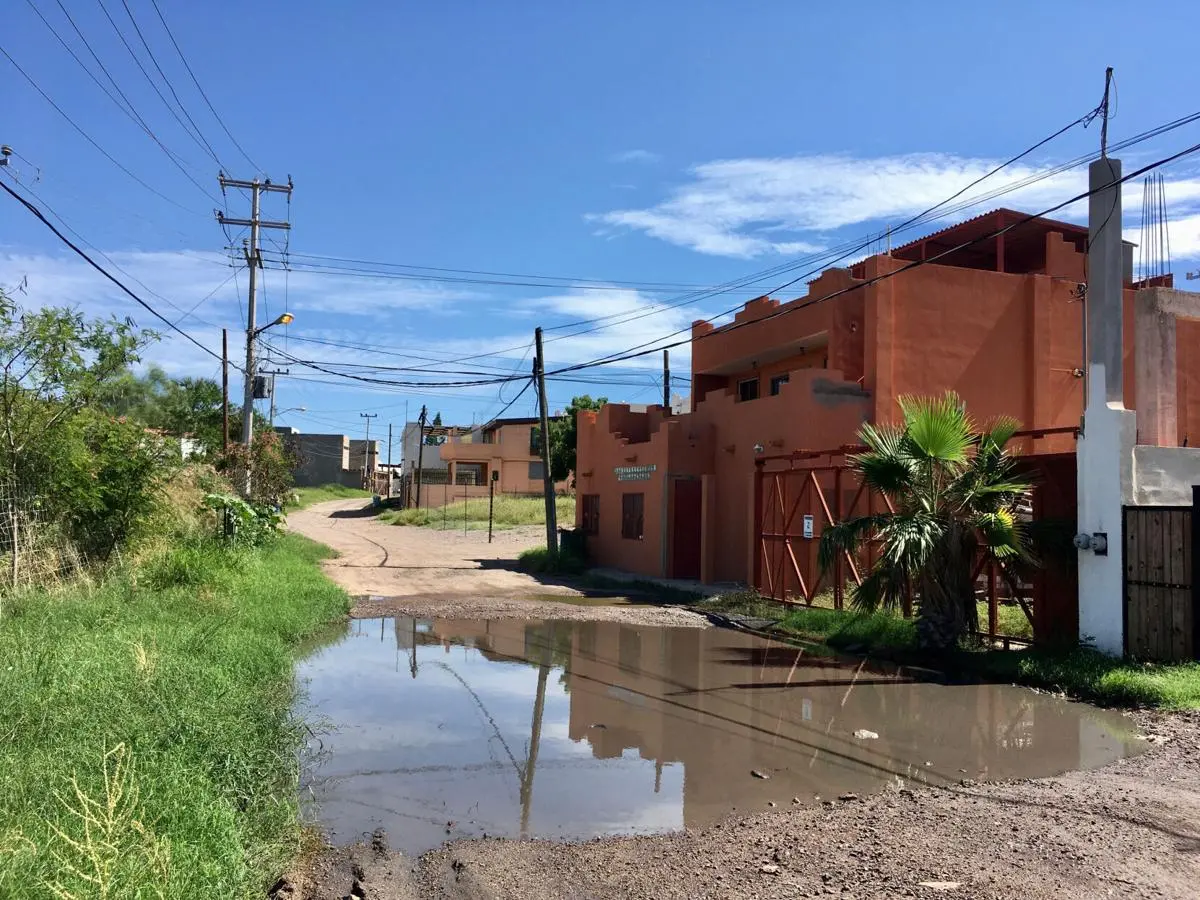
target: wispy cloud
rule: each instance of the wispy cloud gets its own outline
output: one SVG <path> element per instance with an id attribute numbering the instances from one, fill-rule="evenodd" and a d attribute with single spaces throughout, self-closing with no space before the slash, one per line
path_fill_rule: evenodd
<path id="1" fill-rule="evenodd" d="M 827 242 L 829 233 L 848 226 L 877 226 L 908 217 L 938 203 L 996 167 L 998 160 L 936 153 L 925 153 L 870 158 L 836 155 L 718 160 L 690 168 L 687 181 L 673 189 L 662 201 L 650 207 L 615 210 L 587 217 L 609 229 L 629 229 L 702 253 L 740 258 L 814 252 Z M 987 205 L 1005 205 L 1034 210 L 1047 207 L 1085 189 L 1086 172 L 1076 170 L 1051 175 L 1023 186 Z M 978 197 L 1001 186 L 1017 184 L 1047 171 L 1041 167 L 1016 165 L 981 185 L 965 198 Z M 1175 204 L 1190 204 L 1200 190 L 1200 178 L 1182 178 L 1168 184 L 1168 200 Z M 1130 202 L 1141 187 L 1128 186 L 1126 205 L 1132 214 Z M 1080 215 L 1081 209 L 1066 209 L 1057 215 Z"/>
<path id="2" fill-rule="evenodd" d="M 651 164 L 661 160 L 661 155 L 651 151 L 643 149 L 631 149 L 612 155 L 611 161 L 617 163 L 634 163 Z"/>

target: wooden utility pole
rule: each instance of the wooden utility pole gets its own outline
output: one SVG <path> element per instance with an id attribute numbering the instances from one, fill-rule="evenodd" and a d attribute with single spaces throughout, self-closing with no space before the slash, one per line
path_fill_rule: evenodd
<path id="1" fill-rule="evenodd" d="M 669 350 L 664 349 L 663 354 L 663 398 L 664 414 L 668 416 L 671 414 L 671 399 L 670 380 L 671 378 L 669 356 Z"/>
<path id="2" fill-rule="evenodd" d="M 228 456 L 229 429 L 229 401 L 228 356 L 228 332 L 223 327 L 222 332 L 222 420 L 223 424 L 222 433 L 222 457 Z"/>
<path id="3" fill-rule="evenodd" d="M 553 559 L 558 553 L 556 511 L 554 486 L 550 466 L 550 443 L 543 346 L 543 333 L 541 327 L 536 327 L 535 332 L 536 355 L 534 365 L 534 375 L 537 381 L 540 422 L 540 448 L 542 461 L 545 503 L 547 551 Z"/>
<path id="4" fill-rule="evenodd" d="M 416 472 L 416 501 L 415 505 L 418 510 L 421 506 L 422 472 L 423 462 L 424 433 L 427 416 L 427 408 L 423 403 L 418 420 L 419 429 L 418 442 L 418 454 Z"/>

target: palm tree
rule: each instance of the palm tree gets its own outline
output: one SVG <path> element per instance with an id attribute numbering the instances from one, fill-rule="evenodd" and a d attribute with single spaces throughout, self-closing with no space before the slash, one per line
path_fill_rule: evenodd
<path id="1" fill-rule="evenodd" d="M 1026 529 L 1015 517 L 1016 508 L 1030 495 L 1031 485 L 1018 477 L 1016 458 L 1004 448 L 1019 427 L 1015 419 L 998 418 L 977 429 L 959 396 L 949 391 L 940 398 L 902 397 L 899 402 L 903 417 L 902 427 L 863 425 L 859 436 L 868 449 L 850 460 L 868 488 L 887 497 L 894 511 L 860 517 L 826 528 L 821 536 L 818 561 L 827 571 L 840 553 L 854 553 L 869 539 L 881 543 L 878 561 L 852 592 L 852 604 L 861 610 L 895 609 L 910 590 L 917 603 L 919 644 L 930 649 L 948 649 L 979 629 L 973 575 L 981 547 L 1003 566 L 1032 561 Z"/>

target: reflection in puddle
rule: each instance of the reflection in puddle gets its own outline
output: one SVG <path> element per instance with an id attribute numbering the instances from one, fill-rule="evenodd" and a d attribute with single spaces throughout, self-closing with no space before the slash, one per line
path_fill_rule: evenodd
<path id="1" fill-rule="evenodd" d="M 864 794 L 894 783 L 1035 777 L 1101 765 L 1139 749 L 1127 720 L 1116 714 L 1003 685 L 948 685 L 912 680 L 897 670 L 828 658 L 730 630 L 631 626 L 608 622 L 436 621 L 391 618 L 353 621 L 345 636 L 300 664 L 311 711 L 335 729 L 323 738 L 324 754 L 304 782 L 316 816 L 335 842 L 351 842 L 382 825 L 395 847 L 415 855 L 453 837 L 489 835 L 564 838 L 658 832 L 711 823 L 736 809 L 750 812 L 852 792 Z M 875 732 L 878 739 L 856 739 L 855 731 Z"/>

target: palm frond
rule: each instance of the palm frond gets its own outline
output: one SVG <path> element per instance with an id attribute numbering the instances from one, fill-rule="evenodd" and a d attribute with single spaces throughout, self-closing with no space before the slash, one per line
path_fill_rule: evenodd
<path id="1" fill-rule="evenodd" d="M 870 539 L 890 522 L 892 516 L 888 513 L 860 517 L 826 527 L 822 532 L 818 547 L 818 562 L 822 571 L 827 571 L 832 567 L 838 555 L 844 552 L 855 553 L 864 541 Z"/>
<path id="2" fill-rule="evenodd" d="M 878 564 L 858 585 L 852 588 L 850 600 L 853 608 L 866 612 L 874 612 L 881 608 L 893 611 L 900 606 L 907 592 L 909 581 L 906 570 L 899 566 Z"/>
<path id="3" fill-rule="evenodd" d="M 951 391 L 940 397 L 923 397 L 903 396 L 899 400 L 905 423 L 904 436 L 904 451 L 915 459 L 954 469 L 964 464 L 973 441 L 973 427 L 962 400 Z"/>
<path id="4" fill-rule="evenodd" d="M 1003 450 L 1020 428 L 1020 423 L 1017 419 L 1007 416 L 998 416 L 988 421 L 979 432 L 977 439 L 980 447 L 991 445 Z"/>

